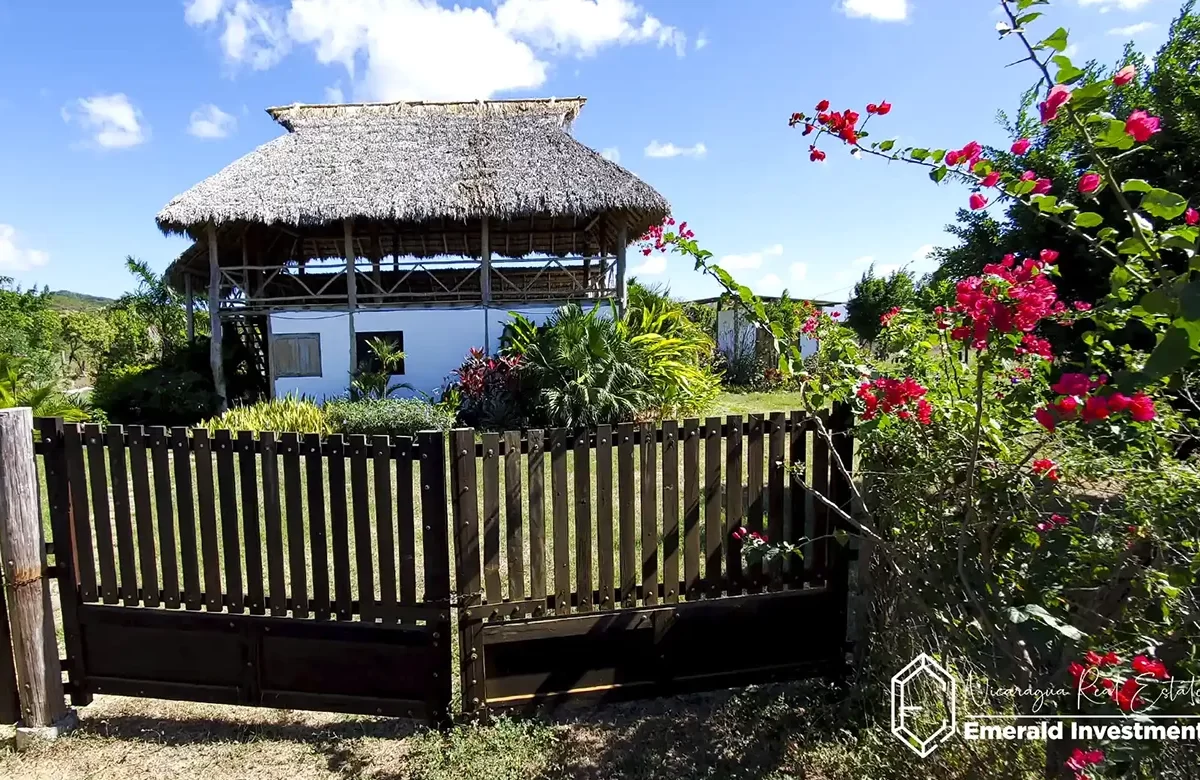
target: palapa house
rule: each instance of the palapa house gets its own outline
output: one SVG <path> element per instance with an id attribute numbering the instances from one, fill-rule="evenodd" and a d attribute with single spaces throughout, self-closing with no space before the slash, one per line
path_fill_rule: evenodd
<path id="1" fill-rule="evenodd" d="M 271 394 L 297 393 L 322 398 L 346 392 L 353 368 L 373 358 L 365 344 L 377 335 L 400 345 L 407 355 L 400 380 L 423 392 L 438 388 L 473 346 L 496 349 L 510 310 L 540 321 L 564 302 L 625 302 L 626 247 L 669 213 L 668 202 L 641 179 L 570 136 L 585 98 L 432 103 L 424 102 L 286 106 L 267 110 L 288 131 L 173 199 L 156 217 L 163 232 L 188 235 L 196 242 L 169 267 L 169 279 L 189 297 L 207 288 L 209 310 L 218 313 L 222 327 L 214 329 L 211 360 L 219 393 L 225 398 L 221 342 L 239 338 L 256 352 Z"/>

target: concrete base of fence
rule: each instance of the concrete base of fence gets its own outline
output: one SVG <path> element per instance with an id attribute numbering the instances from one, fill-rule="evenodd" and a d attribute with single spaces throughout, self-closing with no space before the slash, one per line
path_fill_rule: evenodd
<path id="1" fill-rule="evenodd" d="M 40 743 L 53 741 L 75 729 L 79 724 L 78 715 L 74 709 L 69 709 L 54 725 L 43 727 L 28 727 L 19 725 L 16 727 L 15 746 L 18 751 L 27 749 Z"/>

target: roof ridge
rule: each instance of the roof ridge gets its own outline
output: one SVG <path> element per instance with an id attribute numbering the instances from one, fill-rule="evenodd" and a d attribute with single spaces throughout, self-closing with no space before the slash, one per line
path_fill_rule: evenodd
<path id="1" fill-rule="evenodd" d="M 325 103 L 312 104 L 298 103 L 282 106 L 267 107 L 266 111 L 277 122 L 291 131 L 296 121 L 313 118 L 336 118 L 365 115 L 405 117 L 440 116 L 459 114 L 484 114 L 503 117 L 527 113 L 558 115 L 566 126 L 572 124 L 586 103 L 586 97 L 578 96 L 566 98 L 553 97 L 458 101 L 408 101 Z"/>

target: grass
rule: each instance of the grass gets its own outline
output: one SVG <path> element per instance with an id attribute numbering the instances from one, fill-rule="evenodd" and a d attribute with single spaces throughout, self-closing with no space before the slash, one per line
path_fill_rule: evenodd
<path id="1" fill-rule="evenodd" d="M 776 411 L 790 412 L 794 410 L 802 409 L 802 393 L 795 391 L 773 391 L 771 392 L 750 392 L 742 393 L 724 392 L 719 396 L 713 409 L 709 414 L 713 416 L 726 416 L 731 414 L 744 415 L 759 413 L 767 414 Z"/>

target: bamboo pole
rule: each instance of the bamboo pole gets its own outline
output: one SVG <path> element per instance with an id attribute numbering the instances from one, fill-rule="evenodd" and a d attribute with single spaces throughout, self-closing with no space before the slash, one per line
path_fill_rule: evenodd
<path id="1" fill-rule="evenodd" d="M 215 390 L 219 398 L 218 411 L 222 413 L 228 409 L 227 393 L 223 363 L 223 332 L 220 316 L 220 273 L 216 226 L 211 222 L 208 226 L 209 276 L 208 301 L 210 320 L 210 367 L 212 372 Z"/>
<path id="2" fill-rule="evenodd" d="M 66 712 L 49 585 L 43 578 L 46 562 L 46 548 L 39 514 L 38 481 L 33 449 L 32 409 L 27 408 L 0 409 L 0 557 L 9 612 L 15 667 L 19 687 L 22 725 L 28 728 L 52 727 L 62 720 Z"/>
<path id="3" fill-rule="evenodd" d="M 344 251 L 346 263 L 348 318 L 350 366 L 351 374 L 358 369 L 355 317 L 357 305 L 356 275 L 355 264 L 356 254 L 353 233 L 353 220 L 347 217 L 344 221 Z"/>
<path id="4" fill-rule="evenodd" d="M 617 235 L 616 258 L 616 288 L 619 313 L 624 314 L 627 304 L 626 269 L 627 261 L 628 229 L 623 223 L 618 229 Z"/>

